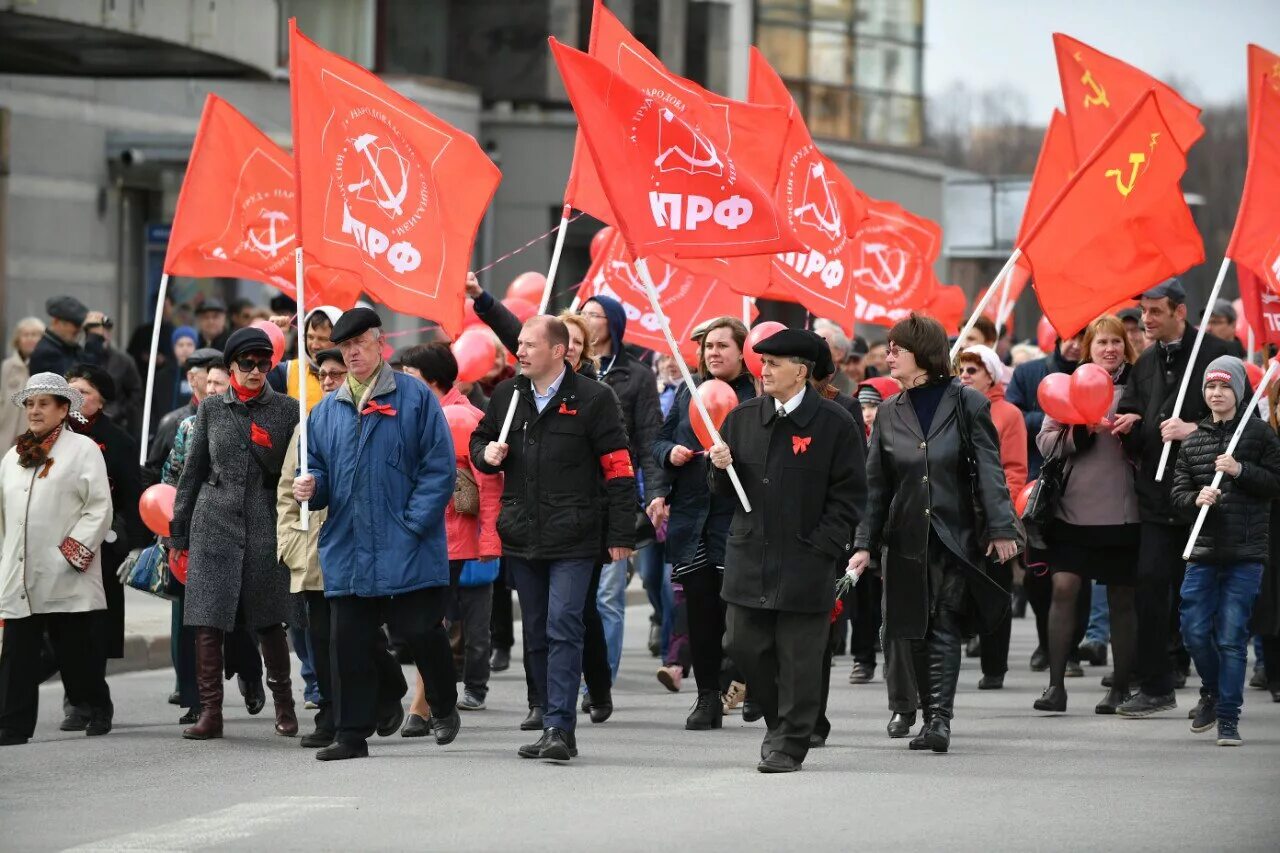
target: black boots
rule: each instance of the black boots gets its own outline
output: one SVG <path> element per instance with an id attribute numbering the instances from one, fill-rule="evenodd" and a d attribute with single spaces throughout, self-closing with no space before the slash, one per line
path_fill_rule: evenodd
<path id="1" fill-rule="evenodd" d="M 275 626 L 259 634 L 260 644 L 267 686 L 272 696 L 275 712 L 275 730 L 277 734 L 288 737 L 294 737 L 298 732 L 298 722 L 291 688 L 289 651 L 284 628 L 280 626 Z"/>
<path id="2" fill-rule="evenodd" d="M 886 728 L 889 738 L 902 738 L 909 735 L 916 722 L 916 712 L 907 713 L 895 712 L 892 716 Z"/>
<path id="3" fill-rule="evenodd" d="M 195 634 L 196 652 L 196 681 L 201 704 L 199 717 L 195 724 L 183 731 L 183 738 L 201 740 L 222 737 L 223 731 L 223 631 L 214 628 L 198 627 Z"/>
<path id="4" fill-rule="evenodd" d="M 926 723 L 919 735 L 910 741 L 909 746 L 911 750 L 931 750 L 937 753 L 945 753 L 949 750 L 951 720 L 961 661 L 961 639 L 947 616 L 941 615 L 934 618 L 921 650 L 913 649 L 917 670 L 917 676 L 923 707 L 927 684 L 927 708 L 923 709 Z M 928 663 L 923 672 L 921 666 Z"/>
<path id="5" fill-rule="evenodd" d="M 719 690 L 699 690 L 696 702 L 686 721 L 685 730 L 704 730 L 721 729 L 723 721 L 723 712 Z"/>

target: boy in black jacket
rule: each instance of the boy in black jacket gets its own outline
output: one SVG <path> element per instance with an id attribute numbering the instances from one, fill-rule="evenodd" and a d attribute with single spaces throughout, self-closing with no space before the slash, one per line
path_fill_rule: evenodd
<path id="1" fill-rule="evenodd" d="M 1171 498 L 1174 509 L 1193 518 L 1199 507 L 1210 507 L 1202 531 L 1195 543 L 1181 589 L 1181 628 L 1183 639 L 1202 679 L 1201 696 L 1191 727 L 1194 733 L 1204 732 L 1217 725 L 1219 747 L 1241 745 L 1238 722 L 1243 695 L 1250 616 L 1260 588 L 1264 564 L 1269 554 L 1270 501 L 1280 496 L 1280 438 L 1260 419 L 1250 417 L 1232 456 L 1225 449 L 1236 429 L 1248 388 L 1243 362 L 1233 356 L 1221 356 L 1208 365 L 1203 378 L 1203 395 L 1211 414 L 1181 444 L 1176 462 Z M 1218 471 L 1225 475 L 1219 489 L 1209 485 Z"/>

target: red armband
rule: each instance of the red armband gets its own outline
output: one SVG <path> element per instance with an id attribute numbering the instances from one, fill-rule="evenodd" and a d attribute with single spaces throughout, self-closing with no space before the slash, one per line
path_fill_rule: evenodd
<path id="1" fill-rule="evenodd" d="M 620 449 L 604 455 L 600 457 L 600 461 L 606 482 L 619 477 L 629 477 L 634 478 L 634 471 L 628 449 Z"/>

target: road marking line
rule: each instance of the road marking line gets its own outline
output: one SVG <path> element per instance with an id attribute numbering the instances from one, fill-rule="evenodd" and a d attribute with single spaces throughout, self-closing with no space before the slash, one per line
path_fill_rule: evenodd
<path id="1" fill-rule="evenodd" d="M 86 853 L 90 851 L 128 851 L 152 853 L 193 850 L 244 840 L 274 825 L 298 820 L 316 811 L 353 806 L 357 797 L 286 796 L 269 798 L 235 805 L 208 813 L 164 824 L 148 829 L 116 836 L 70 848 L 64 853 Z"/>

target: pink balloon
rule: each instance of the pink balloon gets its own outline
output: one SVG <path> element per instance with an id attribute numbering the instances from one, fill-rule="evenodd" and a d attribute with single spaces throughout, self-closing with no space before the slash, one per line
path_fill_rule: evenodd
<path id="1" fill-rule="evenodd" d="M 489 331 L 475 328 L 464 331 L 452 345 L 451 349 L 458 364 L 458 381 L 474 382 L 484 377 L 494 366 L 496 355 L 496 346 Z"/>
<path id="2" fill-rule="evenodd" d="M 1072 408 L 1083 418 L 1083 424 L 1099 424 L 1109 411 L 1113 399 L 1114 387 L 1111 377 L 1103 367 L 1093 363 L 1086 363 L 1078 367 L 1070 377 L 1069 397 Z"/>
<path id="3" fill-rule="evenodd" d="M 509 296 L 502 300 L 502 304 L 509 310 L 523 323 L 532 317 L 537 314 L 537 303 L 524 299 L 513 296 Z"/>
<path id="4" fill-rule="evenodd" d="M 1037 326 L 1037 330 L 1036 335 L 1037 345 L 1044 353 L 1048 354 L 1052 352 L 1055 346 L 1057 338 L 1057 331 L 1046 316 L 1042 316 Z"/>
<path id="5" fill-rule="evenodd" d="M 507 288 L 506 295 L 507 299 L 517 299 L 532 303 L 535 306 L 540 305 L 546 282 L 545 276 L 540 272 L 530 271 L 521 274 L 514 279 Z"/>
<path id="6" fill-rule="evenodd" d="M 723 423 L 729 412 L 739 404 L 736 393 L 728 383 L 717 379 L 712 379 L 704 382 L 698 387 L 697 391 L 717 430 L 721 429 Z M 688 413 L 691 425 L 702 446 L 708 449 L 715 443 L 699 411 L 695 402 L 691 399 Z"/>
<path id="7" fill-rule="evenodd" d="M 145 490 L 139 498 L 139 513 L 145 525 L 156 535 L 166 537 L 170 536 L 170 522 L 173 516 L 176 490 L 172 485 L 158 483 Z"/>
<path id="8" fill-rule="evenodd" d="M 271 341 L 272 347 L 272 367 L 274 368 L 283 358 L 286 346 L 285 336 L 281 328 L 274 323 L 267 320 L 257 320 L 251 323 L 251 327 L 263 330 Z"/>
<path id="9" fill-rule="evenodd" d="M 752 328 L 748 333 L 744 350 L 744 359 L 749 371 L 758 378 L 761 372 L 763 363 L 760 355 L 755 352 L 754 346 L 787 327 L 783 324 L 775 321 L 765 321 Z"/>
<path id="10" fill-rule="evenodd" d="M 1088 422 L 1075 409 L 1070 400 L 1071 376 L 1064 373 L 1054 373 L 1044 377 L 1037 390 L 1037 398 L 1042 410 L 1060 423 L 1075 425 Z"/>

